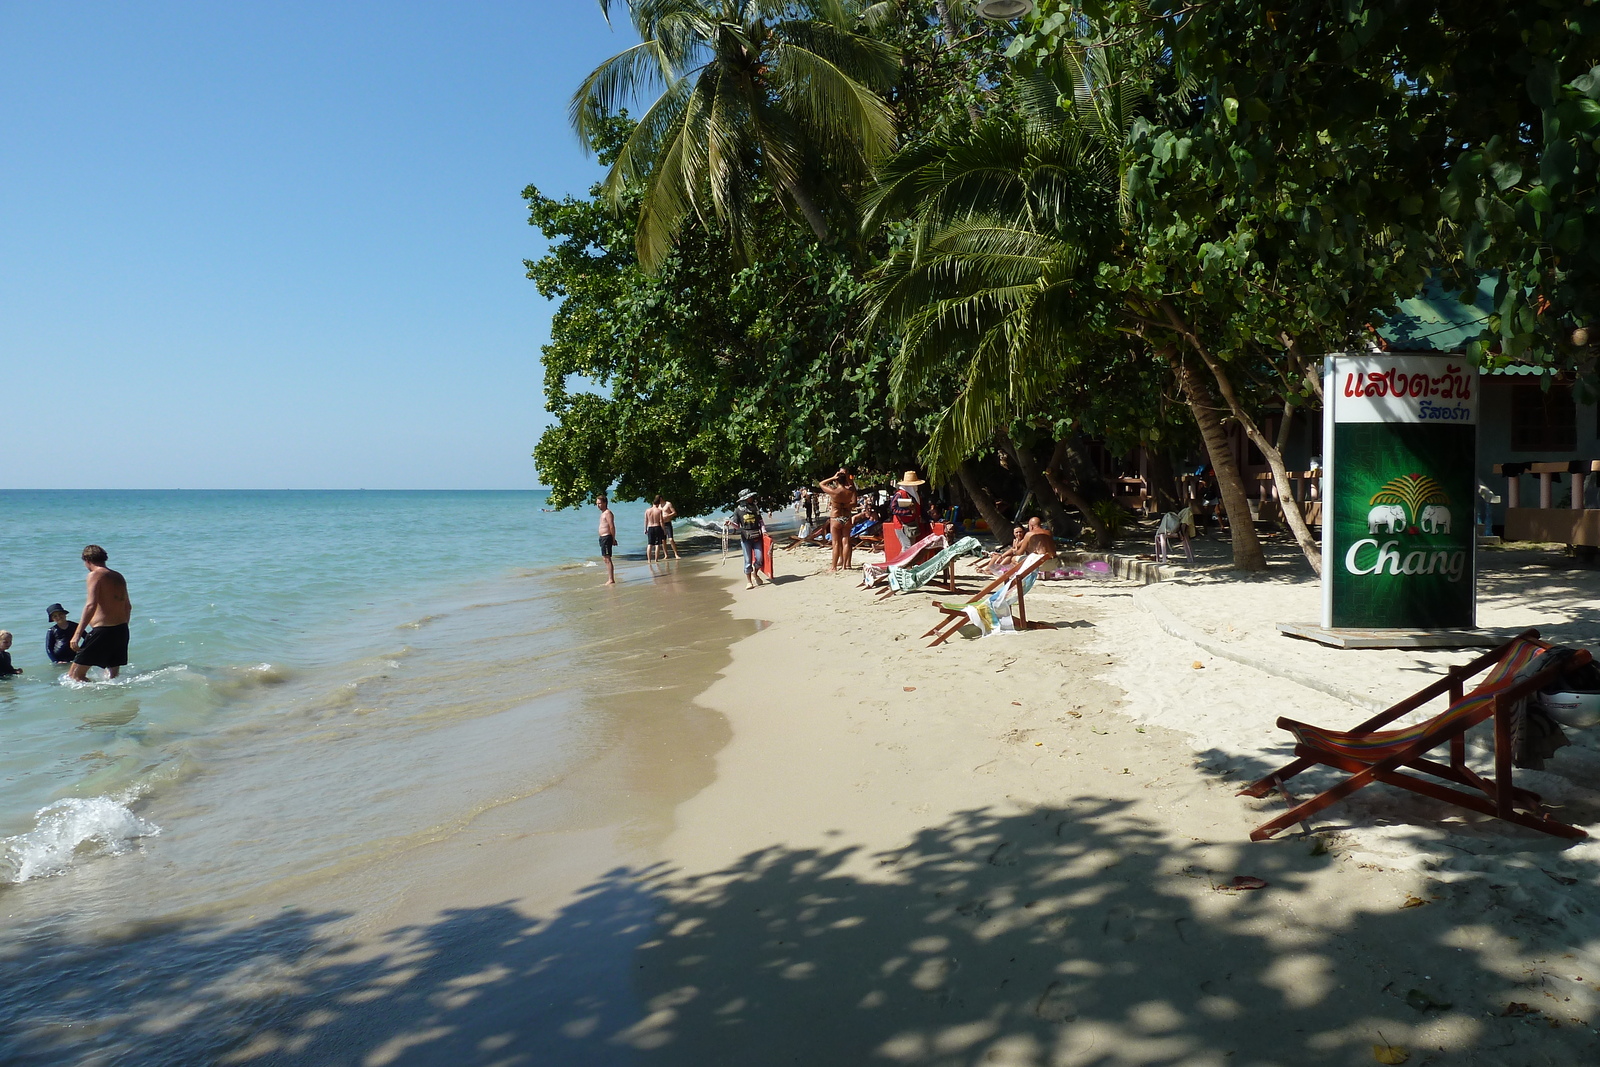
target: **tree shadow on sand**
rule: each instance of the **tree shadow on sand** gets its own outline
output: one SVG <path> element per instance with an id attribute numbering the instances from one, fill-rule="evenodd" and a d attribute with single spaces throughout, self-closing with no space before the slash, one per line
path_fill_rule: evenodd
<path id="1" fill-rule="evenodd" d="M 1369 1063 L 1379 1040 L 1410 1048 L 1410 1064 L 1596 1063 L 1595 1033 L 1579 1023 L 1581 994 L 1569 975 L 1517 973 L 1517 963 L 1573 937 L 1560 921 L 1535 920 L 1470 886 L 1427 907 L 1403 907 L 1402 894 L 1367 911 L 1315 894 L 1316 870 L 1338 860 L 1298 838 L 1266 845 L 1218 845 L 1178 838 L 1118 801 L 1082 797 L 1062 807 L 1015 815 L 963 812 L 890 853 L 769 847 L 704 876 L 659 869 L 612 872 L 548 919 L 533 921 L 508 904 L 449 912 L 430 925 L 392 931 L 376 952 L 342 949 L 325 930 L 341 916 L 292 913 L 244 928 L 198 923 L 141 931 L 114 943 L 79 944 L 58 936 L 35 940 L 26 959 L 0 961 L 12 978 L 0 1015 L 0 1061 L 8 1063 L 437 1064 L 692 1064 L 1303 1065 Z M 1237 874 L 1271 883 L 1254 892 L 1225 888 Z"/>

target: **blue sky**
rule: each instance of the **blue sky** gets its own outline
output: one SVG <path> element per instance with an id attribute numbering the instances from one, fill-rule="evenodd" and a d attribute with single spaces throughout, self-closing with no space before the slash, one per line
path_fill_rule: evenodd
<path id="1" fill-rule="evenodd" d="M 610 31 L 593 0 L 447 3 L 0 3 L 0 488 L 280 487 L 519 488 L 536 484 L 530 452 L 547 417 L 542 409 L 539 346 L 547 340 L 550 311 L 520 266 L 544 247 L 519 198 L 530 181 L 548 193 L 583 193 L 601 174 L 570 132 L 564 106 L 575 85 L 599 61 L 633 41 L 625 23 Z"/>

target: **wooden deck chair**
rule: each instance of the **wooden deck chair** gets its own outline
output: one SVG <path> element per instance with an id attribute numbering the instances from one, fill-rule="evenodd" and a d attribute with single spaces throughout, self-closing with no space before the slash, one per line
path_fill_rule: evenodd
<path id="1" fill-rule="evenodd" d="M 1332 731 L 1280 717 L 1276 725 L 1295 735 L 1295 760 L 1240 791 L 1239 795 L 1261 797 L 1277 788 L 1289 801 L 1292 809 L 1262 824 L 1251 833 L 1251 840 L 1264 840 L 1377 781 L 1560 837 L 1582 839 L 1587 833 L 1544 814 L 1539 795 L 1513 785 L 1513 722 L 1519 703 L 1553 681 L 1591 661 L 1587 650 L 1564 656 L 1540 671 L 1534 661 L 1550 647 L 1531 629 L 1467 664 L 1450 670 L 1444 677 L 1348 731 Z M 1488 778 L 1475 773 L 1465 763 L 1465 731 L 1493 717 L 1494 723 L 1494 771 Z M 1337 785 L 1301 803 L 1295 803 L 1283 783 L 1316 764 L 1352 773 Z M 1428 721 L 1399 729 L 1379 730 L 1383 726 L 1447 693 L 1450 705 Z M 1425 753 L 1448 743 L 1449 764 L 1427 759 Z M 1468 792 L 1400 771 L 1403 767 L 1474 791 Z M 1464 681 L 1486 670 L 1484 678 L 1468 693 L 1463 694 Z"/>
<path id="2" fill-rule="evenodd" d="M 949 605 L 936 602 L 934 606 L 946 616 L 921 637 L 935 637 L 928 647 L 940 645 L 960 629 L 969 620 L 965 609 L 985 600 L 1004 587 L 1014 586 L 1016 606 L 1013 616 L 1018 620 L 1019 628 L 1030 628 L 1026 615 L 1024 593 L 1024 581 L 1052 557 L 1036 553 L 1028 556 L 1016 567 L 988 583 L 969 600 L 959 605 Z"/>

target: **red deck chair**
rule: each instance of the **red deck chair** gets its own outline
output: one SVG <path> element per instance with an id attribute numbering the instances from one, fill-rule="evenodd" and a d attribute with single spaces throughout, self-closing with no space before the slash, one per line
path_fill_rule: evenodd
<path id="1" fill-rule="evenodd" d="M 1560 837 L 1582 839 L 1587 833 L 1544 814 L 1538 794 L 1513 786 L 1512 725 L 1519 701 L 1591 660 L 1589 652 L 1580 651 L 1516 683 L 1517 674 L 1550 647 L 1531 629 L 1467 664 L 1452 669 L 1441 679 L 1349 731 L 1331 731 L 1282 717 L 1276 724 L 1294 735 L 1296 760 L 1242 790 L 1238 795 L 1261 797 L 1276 788 L 1291 802 L 1291 810 L 1262 824 L 1251 833 L 1252 840 L 1264 840 L 1374 782 L 1382 782 Z M 1317 764 L 1351 772 L 1349 778 L 1298 805 L 1283 786 L 1290 778 Z M 1494 773 L 1488 778 L 1478 775 L 1465 764 L 1465 731 L 1494 718 Z M 1426 722 L 1394 730 L 1377 729 L 1447 693 L 1450 703 L 1444 711 Z M 1430 750 L 1449 743 L 1449 764 L 1424 758 Z M 1403 768 L 1475 790 L 1468 792 L 1402 772 Z M 1470 693 L 1463 694 L 1463 682 L 1487 669 L 1487 674 Z"/>

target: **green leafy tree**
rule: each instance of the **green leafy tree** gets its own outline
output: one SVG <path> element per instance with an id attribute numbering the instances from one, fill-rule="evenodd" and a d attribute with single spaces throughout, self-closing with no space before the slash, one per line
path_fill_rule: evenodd
<path id="1" fill-rule="evenodd" d="M 1250 570 L 1266 565 L 1249 516 L 1248 502 L 1210 391 L 1198 379 L 1162 326 L 1148 337 L 1149 317 L 1162 294 L 1106 284 L 1106 276 L 1122 277 L 1136 252 L 1131 132 L 1149 101 L 1141 85 L 1155 52 L 1148 40 L 1117 48 L 1056 47 L 1048 63 L 1031 65 L 1018 88 L 1019 110 L 995 114 L 974 130 L 924 138 L 887 161 L 868 200 L 869 219 L 909 212 L 917 217 L 916 235 L 890 260 L 876 291 L 876 314 L 902 331 L 894 381 L 897 390 L 924 389 L 934 376 L 954 377 L 959 385 L 929 439 L 929 465 L 948 469 L 995 433 L 1010 439 L 1010 426 L 1045 419 L 1071 396 L 1070 415 L 1112 407 L 1119 418 L 1098 418 L 1102 425 L 1143 426 L 1150 441 L 1159 387 L 1140 392 L 1075 392 L 1062 383 L 1088 380 L 1127 359 L 1146 360 L 1159 351 L 1181 382 L 1211 459 L 1234 532 L 1235 563 Z M 1072 500 L 1104 541 L 1107 532 L 1081 500 Z M 960 356 L 952 376 L 951 353 Z"/>
<path id="2" fill-rule="evenodd" d="M 892 419 L 887 398 L 889 347 L 861 331 L 861 286 L 846 254 L 817 246 L 799 228 L 785 225 L 773 193 L 758 195 L 753 215 L 773 236 L 750 262 L 734 267 L 728 239 L 715 229 L 692 228 L 654 273 L 644 271 L 636 258 L 632 212 L 617 214 L 598 185 L 589 198 L 550 199 L 531 186 L 524 191 L 531 220 L 551 242 L 548 253 L 526 267 L 544 297 L 560 301 L 543 354 L 546 406 L 557 418 L 535 447 L 535 461 L 557 507 L 579 505 L 606 489 L 627 500 L 666 494 L 685 512 L 702 512 L 730 503 L 741 488 L 753 488 L 769 500 L 785 500 L 793 486 L 816 479 L 843 464 L 881 469 L 911 465 L 921 441 L 915 405 L 903 420 Z M 614 119 L 599 131 L 596 146 L 604 161 L 624 143 L 630 131 L 626 120 Z"/>
<path id="3" fill-rule="evenodd" d="M 1139 229 L 1138 255 L 1108 284 L 1161 297 L 1144 319 L 1150 331 L 1164 330 L 1207 367 L 1220 397 L 1271 466 L 1285 501 L 1289 498 L 1280 442 L 1268 438 L 1248 394 L 1275 396 L 1285 413 L 1321 402 L 1312 354 L 1363 346 L 1372 339 L 1370 323 L 1439 273 L 1470 293 L 1486 269 L 1498 276 L 1496 307 L 1473 354 L 1486 359 L 1587 360 L 1581 328 L 1594 319 L 1599 263 L 1590 235 L 1597 215 L 1594 134 L 1600 127 L 1600 20 L 1585 0 L 1508 4 L 1483 0 L 1301 0 L 1295 2 L 1049 2 L 1012 47 L 1020 59 L 1134 35 L 1156 42 L 1169 70 L 1150 82 L 1168 106 L 1132 130 L 1132 188 Z M 1321 564 L 1308 528 L 1292 505 L 1285 513 L 1308 559 Z"/>
<path id="4" fill-rule="evenodd" d="M 894 137 L 892 115 L 881 94 L 894 82 L 899 63 L 892 49 L 863 31 L 884 14 L 884 4 L 865 5 L 845 0 L 627 0 L 628 11 L 642 42 L 605 61 L 588 76 L 572 98 L 570 118 L 586 144 L 632 99 L 655 89 L 661 91 L 617 151 L 604 190 L 612 205 L 620 207 L 634 185 L 645 189 L 637 204 L 636 252 L 649 271 L 661 268 L 691 215 L 705 225 L 713 220 L 740 259 L 750 258 L 753 240 L 770 236 L 755 225 L 771 189 L 803 216 L 822 244 L 833 240 L 828 211 L 846 203 L 835 192 L 891 147 Z M 612 0 L 599 0 L 608 19 Z"/>

